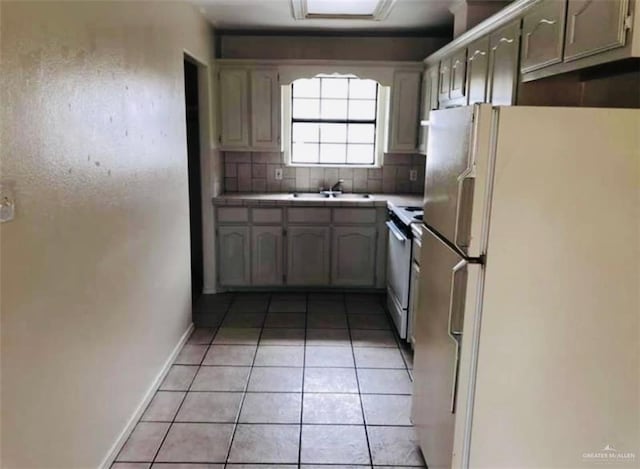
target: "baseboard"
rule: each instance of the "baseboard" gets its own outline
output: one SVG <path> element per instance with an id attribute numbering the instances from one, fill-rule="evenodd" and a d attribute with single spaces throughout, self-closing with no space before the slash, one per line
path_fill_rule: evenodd
<path id="1" fill-rule="evenodd" d="M 111 448 L 99 466 L 100 469 L 109 469 L 131 433 L 168 372 L 180 351 L 190 336 L 194 328 L 192 322 L 180 339 L 177 345 L 176 345 L 157 376 L 148 389 L 140 403 Z"/>
<path id="2" fill-rule="evenodd" d="M 203 294 L 214 294 L 218 293 L 218 290 L 214 287 L 204 287 L 203 290 Z"/>

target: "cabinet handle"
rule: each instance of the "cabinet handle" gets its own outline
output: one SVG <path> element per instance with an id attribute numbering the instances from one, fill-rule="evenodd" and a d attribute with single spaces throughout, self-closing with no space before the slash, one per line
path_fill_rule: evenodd
<path id="1" fill-rule="evenodd" d="M 493 51 L 497 50 L 500 45 L 504 43 L 510 44 L 514 42 L 514 39 L 511 39 L 506 37 L 502 37 L 498 40 L 498 44 L 497 44 L 494 46 L 492 48 Z"/>
<path id="2" fill-rule="evenodd" d="M 467 281 L 467 260 L 462 260 L 452 269 L 452 286 L 451 286 L 448 323 L 448 335 L 452 339 L 456 346 L 456 355 L 453 373 L 453 384 L 451 394 L 451 398 L 450 409 L 451 413 L 456 413 L 456 403 L 458 391 L 459 368 L 460 356 L 460 349 L 463 331 L 463 327 L 465 300 Z"/>
<path id="3" fill-rule="evenodd" d="M 474 60 L 478 55 L 482 55 L 482 56 L 486 55 L 486 52 L 482 50 L 478 49 L 474 51 L 474 52 L 468 60 L 470 62 Z"/>

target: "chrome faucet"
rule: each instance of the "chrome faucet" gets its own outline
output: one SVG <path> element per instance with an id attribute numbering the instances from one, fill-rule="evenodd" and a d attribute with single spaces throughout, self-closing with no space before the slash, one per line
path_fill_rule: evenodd
<path id="1" fill-rule="evenodd" d="M 331 187 L 330 191 L 333 192 L 341 192 L 342 190 L 342 184 L 344 183 L 344 179 L 340 179 Z"/>

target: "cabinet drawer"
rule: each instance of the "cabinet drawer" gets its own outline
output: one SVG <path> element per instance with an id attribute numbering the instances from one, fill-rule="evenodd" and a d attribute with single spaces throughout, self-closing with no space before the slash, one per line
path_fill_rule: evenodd
<path id="1" fill-rule="evenodd" d="M 566 3 L 553 0 L 545 0 L 524 17 L 523 22 L 521 62 L 521 72 L 526 73 L 550 65 L 561 62 L 562 58 L 565 24 Z"/>
<path id="2" fill-rule="evenodd" d="M 329 208 L 319 208 L 307 207 L 301 208 L 289 208 L 287 212 L 289 223 L 327 224 L 331 222 L 331 213 Z"/>
<path id="3" fill-rule="evenodd" d="M 249 219 L 248 208 L 230 207 L 226 207 L 222 208 L 217 208 L 217 219 L 219 223 L 229 223 L 248 222 Z"/>
<path id="4" fill-rule="evenodd" d="M 282 223 L 282 209 L 278 208 L 253 208 L 252 211 L 252 219 L 253 223 L 262 224 L 266 224 L 275 223 L 279 224 Z"/>
<path id="5" fill-rule="evenodd" d="M 376 220 L 376 210 L 373 208 L 369 209 L 359 208 L 352 209 L 348 208 L 342 209 L 333 209 L 333 222 L 339 224 L 375 224 Z"/>

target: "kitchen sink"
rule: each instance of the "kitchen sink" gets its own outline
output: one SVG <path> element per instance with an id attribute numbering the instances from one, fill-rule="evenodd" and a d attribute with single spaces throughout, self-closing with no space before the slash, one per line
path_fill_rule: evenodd
<path id="1" fill-rule="evenodd" d="M 290 195 L 294 198 L 306 198 L 319 199 L 323 199 L 330 198 L 330 195 L 328 194 L 316 192 L 317 193 L 294 193 Z"/>
<path id="2" fill-rule="evenodd" d="M 371 198 L 371 194 L 361 193 L 339 193 L 334 195 L 335 198 L 344 199 L 367 199 Z"/>
<path id="3" fill-rule="evenodd" d="M 294 198 L 309 199 L 346 199 L 350 200 L 357 199 L 368 199 L 372 196 L 370 194 L 356 193 L 344 193 L 338 192 L 322 191 L 324 192 L 308 193 L 294 193 L 290 195 Z"/>

